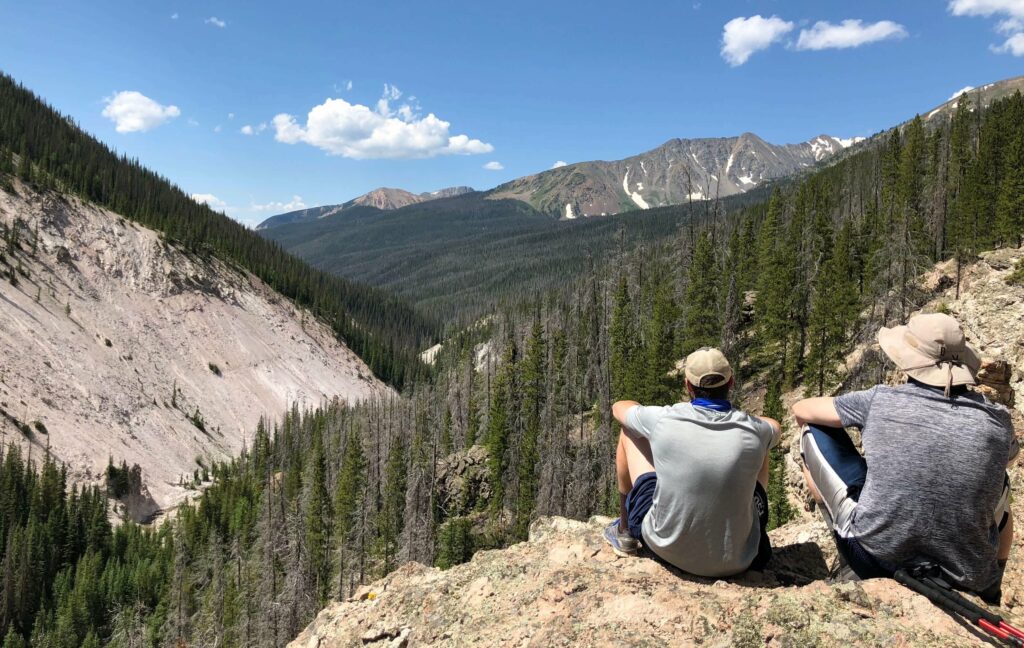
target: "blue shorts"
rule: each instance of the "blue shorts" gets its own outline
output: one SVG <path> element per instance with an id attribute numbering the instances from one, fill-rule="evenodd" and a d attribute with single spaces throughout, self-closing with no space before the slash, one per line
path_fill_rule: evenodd
<path id="1" fill-rule="evenodd" d="M 654 494 L 657 483 L 657 474 L 652 471 L 641 475 L 637 478 L 626 498 L 627 525 L 631 535 L 637 539 L 642 539 L 642 524 L 653 503 Z M 749 568 L 755 570 L 761 571 L 771 558 L 772 550 L 767 531 L 769 516 L 767 495 L 760 483 L 755 483 L 755 489 L 753 495 L 754 503 L 757 510 L 760 526 L 760 536 L 758 554 Z"/>
<path id="2" fill-rule="evenodd" d="M 638 476 L 627 496 L 625 504 L 627 513 L 627 526 L 632 536 L 637 539 L 642 539 L 642 526 L 643 520 L 652 506 L 654 493 L 657 483 L 657 474 L 652 471 Z"/>

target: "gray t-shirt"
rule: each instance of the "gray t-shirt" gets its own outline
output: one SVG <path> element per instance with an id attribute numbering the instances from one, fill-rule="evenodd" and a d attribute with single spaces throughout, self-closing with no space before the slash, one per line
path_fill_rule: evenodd
<path id="1" fill-rule="evenodd" d="M 940 563 L 961 586 L 978 592 L 992 586 L 1000 576 L 997 564 L 998 526 L 993 514 L 1002 493 L 1006 466 L 1015 443 L 1009 411 L 970 391 L 949 400 L 941 390 L 910 383 L 894 387 L 881 386 L 836 397 L 835 406 L 843 426 L 861 428 L 867 477 L 851 522 L 851 533 L 870 554 L 894 567 L 923 556 Z"/>
<path id="2" fill-rule="evenodd" d="M 627 427 L 650 440 L 657 481 L 651 508 L 643 520 L 642 530 L 644 543 L 661 558 L 687 572 L 706 577 L 730 576 L 745 571 L 756 557 L 761 527 L 753 501 L 756 478 L 769 448 L 778 442 L 773 429 L 767 422 L 735 409 L 726 412 L 680 403 L 670 406 L 635 406 L 627 412 Z"/>

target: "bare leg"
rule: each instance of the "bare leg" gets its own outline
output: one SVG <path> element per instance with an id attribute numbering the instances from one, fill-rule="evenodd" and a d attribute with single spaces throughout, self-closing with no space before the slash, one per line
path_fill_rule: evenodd
<path id="1" fill-rule="evenodd" d="M 1012 513 L 1010 513 L 1007 523 L 1000 533 L 999 540 L 999 544 L 997 558 L 1001 561 L 1008 560 L 1013 541 L 1014 531 L 1014 521 Z"/>
<path id="2" fill-rule="evenodd" d="M 802 470 L 805 482 L 815 502 L 820 505 L 823 505 L 823 499 L 805 465 Z"/>
<path id="3" fill-rule="evenodd" d="M 654 471 L 653 460 L 649 441 L 641 437 L 632 437 L 623 431 L 620 433 L 616 456 L 616 474 L 620 505 L 619 527 L 620 531 L 627 531 L 627 515 L 625 504 L 627 495 L 638 477 L 645 473 Z"/>

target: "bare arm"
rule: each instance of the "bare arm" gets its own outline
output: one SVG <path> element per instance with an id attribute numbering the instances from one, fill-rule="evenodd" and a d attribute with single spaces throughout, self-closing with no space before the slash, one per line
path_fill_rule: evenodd
<path id="1" fill-rule="evenodd" d="M 759 416 L 760 419 L 766 422 L 771 426 L 773 430 L 773 434 L 777 437 L 781 434 L 781 424 L 776 420 L 770 417 Z"/>
<path id="2" fill-rule="evenodd" d="M 611 404 L 611 415 L 618 423 L 629 431 L 630 427 L 626 422 L 626 416 L 632 408 L 640 404 L 634 400 L 621 400 Z"/>
<path id="3" fill-rule="evenodd" d="M 798 425 L 814 424 L 832 427 L 843 427 L 832 397 L 816 397 L 797 401 L 791 408 Z"/>

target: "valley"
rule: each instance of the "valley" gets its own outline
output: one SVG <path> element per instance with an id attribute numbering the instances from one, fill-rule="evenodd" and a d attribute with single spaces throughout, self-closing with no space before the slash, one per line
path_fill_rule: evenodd
<path id="1" fill-rule="evenodd" d="M 794 422 L 785 407 L 800 397 L 831 394 L 893 379 L 891 364 L 873 348 L 876 332 L 919 311 L 955 313 L 981 351 L 1013 366 L 984 388 L 1014 406 L 1018 433 L 1024 380 L 1019 326 L 1024 260 L 1024 99 L 1010 78 L 858 142 L 824 136 L 781 148 L 754 136 L 677 141 L 627 160 L 566 165 L 484 190 L 419 194 L 384 188 L 345 203 L 280 215 L 256 232 L 190 199 L 180 187 L 106 146 L 7 76 L 0 78 L 0 338 L 3 459 L 0 463 L 0 633 L 10 646 L 260 646 L 424 645 L 497 644 L 508 638 L 622 642 L 661 626 L 672 640 L 805 643 L 824 634 L 849 643 L 877 644 L 883 637 L 948 646 L 971 640 L 957 625 L 933 623 L 924 600 L 884 585 L 825 585 L 832 545 L 802 486 Z M 779 555 L 764 574 L 710 582 L 669 572 L 652 561 L 617 559 L 597 542 L 597 529 L 620 504 L 612 455 L 620 429 L 607 414 L 616 400 L 673 403 L 683 390 L 679 361 L 702 346 L 719 346 L 735 368 L 734 404 L 783 421 L 785 442 L 768 453 L 768 524 Z M 617 607 L 602 592 L 618 575 L 646 589 Z M 1007 569 L 1006 611 L 1018 615 L 1024 586 L 1016 563 Z M 412 124 L 412 108 L 392 113 L 386 99 L 376 118 Z M 319 131 L 291 120 L 292 132 L 314 141 Z M 682 600 L 690 621 L 671 612 Z"/>

